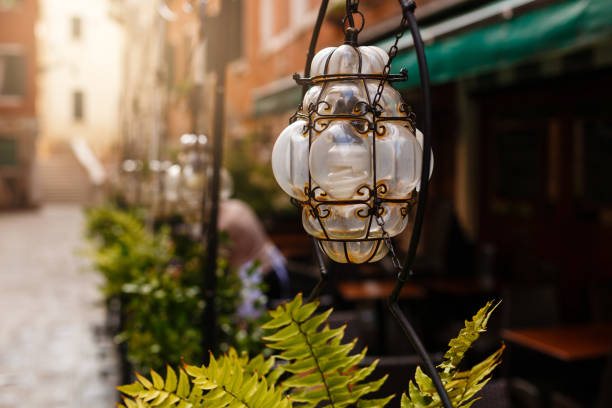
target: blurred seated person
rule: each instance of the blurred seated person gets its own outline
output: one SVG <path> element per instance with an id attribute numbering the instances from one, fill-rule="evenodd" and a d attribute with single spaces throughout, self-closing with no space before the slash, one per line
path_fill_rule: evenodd
<path id="1" fill-rule="evenodd" d="M 243 283 L 243 302 L 238 311 L 239 315 L 246 317 L 256 318 L 260 312 L 257 307 L 257 302 L 266 302 L 260 289 L 260 285 L 264 278 L 269 288 L 268 293 L 269 298 L 282 299 L 289 297 L 289 277 L 285 265 L 287 261 L 268 237 L 261 223 L 254 212 L 248 204 L 238 199 L 225 199 L 220 202 L 218 226 L 219 231 L 225 231 L 229 236 L 229 246 L 221 249 L 229 260 L 231 267 L 236 268 Z"/>

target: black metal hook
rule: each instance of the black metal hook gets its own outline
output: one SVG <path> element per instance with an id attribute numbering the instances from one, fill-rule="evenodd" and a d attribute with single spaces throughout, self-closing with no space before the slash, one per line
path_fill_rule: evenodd
<path id="1" fill-rule="evenodd" d="M 358 13 L 359 0 L 353 1 L 355 0 L 346 0 L 346 19 L 348 20 L 350 28 L 355 28 L 355 24 L 353 16 L 353 14 Z"/>

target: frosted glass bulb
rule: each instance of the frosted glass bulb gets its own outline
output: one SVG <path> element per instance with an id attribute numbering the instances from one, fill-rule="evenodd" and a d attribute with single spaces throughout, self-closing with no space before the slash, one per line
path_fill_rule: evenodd
<path id="1" fill-rule="evenodd" d="M 311 65 L 311 76 L 313 77 L 323 75 L 325 71 L 325 66 L 327 62 L 329 56 L 332 52 L 336 50 L 336 47 L 327 47 L 318 52 L 313 59 Z"/>
<path id="2" fill-rule="evenodd" d="M 365 112 L 365 103 L 368 103 L 367 95 L 362 82 L 357 81 L 343 81 L 339 82 L 332 82 L 327 85 L 322 92 L 320 100 L 325 102 L 318 105 L 318 114 L 361 114 Z"/>
<path id="3" fill-rule="evenodd" d="M 389 59 L 389 56 L 387 52 L 381 48 L 376 46 L 366 46 L 368 47 L 363 47 L 361 48 L 366 48 L 374 53 L 376 53 L 380 59 L 380 64 L 381 62 L 382 66 L 380 73 L 382 73 L 382 71 L 387 63 Z"/>
<path id="4" fill-rule="evenodd" d="M 314 85 L 307 91 L 303 99 L 302 104 L 302 113 L 308 114 L 311 108 L 316 111 L 318 107 L 317 106 L 317 101 L 321 92 L 321 86 L 317 85 Z"/>
<path id="5" fill-rule="evenodd" d="M 356 195 L 358 188 L 371 181 L 371 159 L 370 146 L 366 138 L 356 133 L 354 129 L 349 123 L 342 121 L 334 122 L 316 138 L 311 147 L 309 162 L 312 178 L 333 199 L 349 199 Z"/>
<path id="6" fill-rule="evenodd" d="M 312 214 L 312 210 L 305 206 L 302 210 L 302 223 L 305 230 L 308 234 L 317 238 L 325 238 L 325 234 L 323 228 L 320 223 L 316 216 Z M 321 210 L 324 211 L 324 209 Z"/>
<path id="7" fill-rule="evenodd" d="M 371 74 L 382 73 L 389 57 L 387 53 L 378 47 L 372 46 L 361 46 L 357 48 L 350 45 L 345 44 L 338 47 L 330 47 L 323 49 L 316 54 L 311 64 L 311 76 L 315 77 L 325 74 L 347 74 L 360 73 Z M 361 68 L 360 65 L 360 54 L 361 56 Z"/>
<path id="8" fill-rule="evenodd" d="M 400 111 L 403 101 L 400 93 L 387 82 L 384 87 L 378 106 L 383 110 L 381 117 L 398 117 L 400 116 L 405 117 L 406 113 Z M 371 96 L 372 100 L 377 92 L 380 81 L 374 80 L 369 80 L 367 84 L 368 92 Z"/>
<path id="9" fill-rule="evenodd" d="M 343 44 L 335 49 L 332 53 L 327 65 L 326 74 L 351 74 L 360 72 L 360 56 L 355 48 L 347 44 Z"/>
<path id="10" fill-rule="evenodd" d="M 385 129 L 384 135 L 380 137 L 376 137 L 376 160 L 377 182 L 384 182 L 387 187 L 387 192 L 383 194 L 385 197 L 404 198 L 416 187 L 420 179 L 421 166 L 422 160 L 422 150 L 417 140 L 407 127 L 391 122 L 383 122 Z"/>
<path id="11" fill-rule="evenodd" d="M 376 262 L 386 255 L 388 249 L 383 241 L 369 241 L 349 242 L 327 241 L 320 241 L 321 247 L 332 260 L 341 263 L 357 263 L 372 262 Z"/>
<path id="12" fill-rule="evenodd" d="M 302 120 L 297 120 L 284 129 L 276 141 L 272 153 L 272 165 L 273 173 L 278 184 L 286 193 L 295 198 L 302 200 L 306 198 L 304 190 L 307 185 L 309 180 L 308 163 L 308 155 L 309 141 L 307 129 L 307 122 Z"/>
<path id="13" fill-rule="evenodd" d="M 381 74 L 383 71 L 385 66 L 388 59 L 388 54 L 383 50 L 378 47 L 372 46 L 362 46 L 358 48 L 362 55 L 362 68 L 361 72 L 368 74 Z"/>
<path id="14" fill-rule="evenodd" d="M 418 129 L 416 129 L 416 137 L 421 149 L 423 149 L 424 137 L 422 132 Z M 433 175 L 434 163 L 434 159 L 433 148 L 431 148 L 430 161 L 430 171 L 429 178 L 431 179 L 432 173 Z M 419 191 L 421 187 L 417 186 L 417 191 Z"/>
<path id="15" fill-rule="evenodd" d="M 397 203 L 383 203 L 382 206 L 383 211 L 381 217 L 383 221 L 384 230 L 392 237 L 398 235 L 406 228 L 408 221 L 408 216 L 402 216 L 402 212 L 401 208 L 406 205 Z M 370 235 L 373 237 L 382 237 L 382 230 L 376 221 L 374 219 L 370 231 Z"/>
<path id="16" fill-rule="evenodd" d="M 366 204 L 357 204 L 353 205 L 338 205 L 328 206 L 330 212 L 328 216 L 322 220 L 329 238 L 334 239 L 362 239 L 366 237 L 368 222 L 367 212 L 368 208 Z"/>

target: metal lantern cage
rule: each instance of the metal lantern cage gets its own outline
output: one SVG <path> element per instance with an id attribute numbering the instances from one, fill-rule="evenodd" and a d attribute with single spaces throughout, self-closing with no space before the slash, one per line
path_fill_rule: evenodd
<path id="1" fill-rule="evenodd" d="M 406 227 L 410 208 L 414 203 L 421 175 L 421 161 L 423 146 L 423 135 L 415 129 L 414 115 L 399 93 L 388 83 L 406 80 L 406 72 L 393 76 L 383 72 L 390 59 L 387 53 L 378 47 L 357 45 L 358 30 L 350 27 L 346 30 L 346 41 L 342 46 L 325 48 L 313 58 L 311 78 L 296 77 L 298 84 L 309 87 L 298 110 L 277 140 L 272 155 L 273 169 L 278 182 L 302 211 L 302 220 L 305 230 L 316 239 L 321 249 L 334 261 L 344 263 L 378 262 L 392 248 L 388 239 L 401 233 Z"/>

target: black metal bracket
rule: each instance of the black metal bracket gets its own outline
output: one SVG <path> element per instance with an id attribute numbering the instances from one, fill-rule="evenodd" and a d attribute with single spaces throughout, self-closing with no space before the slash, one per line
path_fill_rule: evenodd
<path id="1" fill-rule="evenodd" d="M 322 253 L 322 251 L 320 247 L 317 239 L 313 237 L 313 241 L 315 254 L 320 273 L 319 280 L 309 296 L 308 303 L 313 301 L 320 296 L 320 293 L 327 283 L 329 276 Z"/>
<path id="2" fill-rule="evenodd" d="M 430 81 L 424 45 L 414 13 L 416 6 L 415 0 L 398 0 L 402 8 L 403 17 L 407 20 L 413 40 L 418 62 L 421 86 L 421 94 L 424 107 L 423 157 L 421 171 L 420 189 L 418 198 L 417 209 L 409 249 L 403 264 L 403 269 L 399 272 L 397 284 L 388 300 L 388 308 L 419 355 L 425 366 L 426 371 L 432 380 L 444 407 L 453 408 L 452 404 L 440 377 L 420 339 L 398 304 L 399 295 L 412 269 L 421 233 L 428 193 L 431 151 L 432 106 L 431 101 Z"/>
<path id="3" fill-rule="evenodd" d="M 348 80 L 377 80 L 379 81 L 385 77 L 381 74 L 342 74 L 320 75 L 312 77 L 300 76 L 299 73 L 294 73 L 293 78 L 296 83 L 301 86 L 311 86 L 319 82 L 347 81 Z M 408 78 L 407 70 L 403 67 L 398 74 L 389 74 L 386 79 L 389 82 L 405 82 Z"/>

